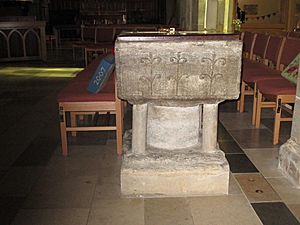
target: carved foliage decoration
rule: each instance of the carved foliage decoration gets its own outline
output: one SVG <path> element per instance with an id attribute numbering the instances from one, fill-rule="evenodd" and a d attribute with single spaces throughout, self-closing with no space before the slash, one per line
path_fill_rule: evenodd
<path id="1" fill-rule="evenodd" d="M 204 57 L 200 58 L 199 63 L 203 65 L 203 67 L 207 67 L 209 69 L 197 76 L 201 80 L 208 80 L 208 89 L 207 94 L 208 96 L 213 95 L 213 88 L 214 82 L 218 80 L 223 78 L 223 74 L 216 71 L 216 66 L 226 66 L 226 59 L 222 57 L 221 58 L 217 58 L 216 54 L 212 54 L 212 58 Z M 142 83 L 147 85 L 148 89 L 147 91 L 141 90 L 143 94 L 147 93 L 151 96 L 153 96 L 153 92 L 155 84 L 155 81 L 159 83 L 163 82 L 162 77 L 161 71 L 156 71 L 154 66 L 163 63 L 162 57 L 153 56 L 150 52 L 148 57 L 144 57 L 140 59 L 140 63 L 145 65 L 149 67 L 150 73 L 148 74 L 142 75 L 139 79 Z M 164 77 L 167 76 L 168 80 L 174 80 L 174 85 L 173 89 L 176 97 L 181 95 L 179 90 L 180 86 L 180 82 L 183 77 L 189 78 L 196 75 L 186 73 L 181 67 L 183 65 L 188 63 L 188 58 L 184 57 L 182 52 L 177 52 L 174 56 L 170 57 L 169 61 L 176 66 L 176 70 L 175 74 L 164 74 Z"/>
<path id="2" fill-rule="evenodd" d="M 170 58 L 170 62 L 175 64 L 176 66 L 176 72 L 174 76 L 170 76 L 169 79 L 174 79 L 175 81 L 175 93 L 176 97 L 178 95 L 179 83 L 182 77 L 185 75 L 187 76 L 188 75 L 184 74 L 183 75 L 184 71 L 180 71 L 180 65 L 184 64 L 188 62 L 187 58 L 183 57 L 181 52 L 177 52 L 176 55 L 176 56 Z"/>
<path id="3" fill-rule="evenodd" d="M 162 77 L 161 71 L 157 71 L 155 70 L 155 66 L 162 63 L 162 58 L 160 57 L 152 56 L 154 55 L 150 52 L 148 57 L 144 57 L 140 59 L 140 63 L 150 67 L 150 73 L 144 75 L 139 78 L 141 82 L 146 83 L 148 87 L 148 91 L 143 90 L 142 93 L 146 92 L 150 94 L 150 96 L 153 96 L 153 92 L 155 81 L 157 81 L 161 84 L 163 82 Z M 188 59 L 182 56 L 182 52 L 177 52 L 174 56 L 170 57 L 169 61 L 176 66 L 176 70 L 175 74 L 168 74 L 164 73 L 164 77 L 168 79 L 169 80 L 173 80 L 174 82 L 174 87 L 173 89 L 176 96 L 180 95 L 179 94 L 179 85 L 180 81 L 183 76 L 188 76 L 183 72 L 185 71 L 180 70 L 180 66 L 187 63 Z"/>
<path id="4" fill-rule="evenodd" d="M 161 74 L 156 73 L 152 70 L 154 70 L 153 66 L 156 64 L 161 64 L 159 63 L 163 60 L 159 57 L 154 57 L 152 53 L 149 53 L 149 56 L 140 59 L 140 63 L 150 67 L 150 73 L 140 77 L 140 81 L 146 83 L 148 87 L 148 94 L 149 92 L 151 97 L 153 94 L 153 89 L 154 81 L 157 79 L 161 78 Z M 144 93 L 144 91 L 141 92 Z"/>
<path id="5" fill-rule="evenodd" d="M 209 71 L 208 69 L 207 73 L 202 73 L 199 75 L 199 79 L 208 79 L 209 81 L 208 95 L 212 95 L 212 88 L 214 83 L 217 79 L 221 79 L 223 78 L 223 74 L 216 71 L 216 66 L 226 66 L 226 59 L 224 58 L 216 58 L 216 54 L 213 54 L 212 58 L 203 57 L 201 60 L 201 63 L 208 65 L 209 65 Z"/>

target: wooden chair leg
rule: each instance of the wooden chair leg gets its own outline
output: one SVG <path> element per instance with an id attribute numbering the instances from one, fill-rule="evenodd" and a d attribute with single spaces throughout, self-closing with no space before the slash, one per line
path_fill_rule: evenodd
<path id="1" fill-rule="evenodd" d="M 262 95 L 259 91 L 258 89 L 257 94 L 257 98 L 256 111 L 255 126 L 257 128 L 261 127 L 260 126 L 261 113 L 262 105 Z"/>
<path id="2" fill-rule="evenodd" d="M 276 100 L 275 117 L 274 125 L 273 136 L 273 144 L 276 145 L 279 143 L 280 124 L 281 120 L 281 99 L 277 98 Z"/>
<path id="3" fill-rule="evenodd" d="M 253 103 L 252 118 L 252 125 L 255 125 L 256 118 L 257 102 L 258 93 L 257 92 L 256 83 L 254 84 L 254 88 Z"/>
<path id="4" fill-rule="evenodd" d="M 241 91 L 239 103 L 239 112 L 244 112 L 245 95 L 245 91 L 246 85 L 244 81 L 242 81 L 241 87 Z"/>
<path id="5" fill-rule="evenodd" d="M 123 141 L 122 143 L 123 129 L 123 124 L 122 105 L 122 101 L 120 99 L 116 99 L 116 130 L 117 148 L 117 153 L 118 155 L 122 155 L 122 149 Z"/>
<path id="6" fill-rule="evenodd" d="M 74 112 L 70 112 L 71 127 L 76 127 L 77 123 L 76 125 L 76 113 Z M 74 137 L 78 134 L 76 133 L 78 132 L 74 131 L 70 133 L 72 134 L 71 135 Z"/>
<path id="7" fill-rule="evenodd" d="M 60 130 L 61 140 L 62 152 L 63 156 L 67 156 L 68 154 L 67 139 L 66 122 L 65 112 L 63 108 L 64 107 L 60 107 L 59 111 L 60 115 Z"/>

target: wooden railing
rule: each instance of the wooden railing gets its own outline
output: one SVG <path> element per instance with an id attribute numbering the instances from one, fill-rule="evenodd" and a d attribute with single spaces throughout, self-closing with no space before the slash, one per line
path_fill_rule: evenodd
<path id="1" fill-rule="evenodd" d="M 46 49 L 45 26 L 45 21 L 19 21 L 17 22 L 0 22 L 0 62 L 7 61 L 32 60 L 41 60 L 46 61 Z"/>

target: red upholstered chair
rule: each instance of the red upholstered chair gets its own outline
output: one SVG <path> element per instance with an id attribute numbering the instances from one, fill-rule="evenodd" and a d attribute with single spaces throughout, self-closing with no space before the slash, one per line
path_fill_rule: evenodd
<path id="1" fill-rule="evenodd" d="M 244 63 L 247 62 L 253 63 L 260 62 L 260 60 L 264 59 L 267 50 L 267 46 L 270 38 L 270 35 L 262 33 L 257 33 L 256 36 L 252 51 L 252 55 L 250 59 L 251 60 L 244 59 Z"/>
<path id="2" fill-rule="evenodd" d="M 285 121 L 291 121 L 291 118 L 282 118 L 281 113 L 281 109 L 286 109 L 285 104 L 294 103 L 296 89 L 295 85 L 286 80 L 279 76 L 275 79 L 270 79 L 258 80 L 256 83 L 257 96 L 255 112 L 255 125 L 258 129 L 260 125 L 261 113 L 262 108 L 275 108 L 275 115 L 274 132 L 273 143 L 278 145 L 279 139 L 280 122 Z M 280 52 L 280 58 L 278 67 L 281 72 L 300 52 L 300 39 L 291 38 L 287 38 L 284 42 L 283 47 Z M 285 110 L 289 112 L 291 110 Z"/>
<path id="3" fill-rule="evenodd" d="M 114 44 L 111 42 L 106 42 L 102 43 L 90 44 L 85 45 L 84 50 L 85 65 L 87 66 L 88 64 L 100 55 L 107 54 L 107 53 L 111 53 L 114 47 Z"/>
<path id="4" fill-rule="evenodd" d="M 96 43 L 98 44 L 109 43 L 113 43 L 115 34 L 115 29 L 112 27 L 97 27 L 96 30 Z"/>
<path id="5" fill-rule="evenodd" d="M 280 124 L 281 122 L 292 121 L 292 117 L 282 117 L 282 109 L 292 114 L 292 110 L 285 105 L 290 104 L 295 102 L 296 89 L 296 85 L 284 78 L 282 76 L 281 79 L 273 80 L 262 80 L 257 83 L 258 93 L 256 119 L 257 117 L 256 126 L 258 127 L 260 122 L 261 110 L 263 108 L 275 108 L 275 117 L 273 133 L 273 144 L 275 145 L 279 143 Z"/>
<path id="6" fill-rule="evenodd" d="M 251 46 L 252 46 L 250 52 L 251 57 L 249 58 L 243 58 L 242 78 L 241 91 L 240 97 L 238 101 L 238 111 L 243 113 L 244 109 L 245 97 L 247 95 L 253 95 L 254 93 L 252 87 L 245 82 L 243 78 L 247 76 L 250 74 L 256 73 L 256 70 L 257 71 L 267 67 L 263 63 L 265 62 L 267 47 L 269 42 L 270 36 L 265 34 L 260 33 L 258 34 L 254 34 L 254 40 L 255 40 Z M 248 50 L 250 45 L 245 43 L 244 47 L 247 48 L 247 44 L 248 46 Z M 250 39 L 248 34 L 247 38 Z"/>
<path id="7" fill-rule="evenodd" d="M 92 26 L 82 26 L 81 29 L 81 36 L 82 42 L 91 43 L 95 43 L 96 33 L 96 27 Z"/>
<path id="8" fill-rule="evenodd" d="M 115 89 L 115 76 L 112 74 L 106 84 L 99 93 L 94 94 L 87 91 L 87 87 L 90 80 L 99 64 L 101 58 L 98 58 L 90 64 L 87 68 L 80 72 L 76 78 L 72 79 L 64 89 L 60 93 L 57 98 L 59 106 L 61 139 L 62 147 L 62 154 L 67 157 L 68 153 L 68 149 L 67 132 L 71 132 L 74 137 L 77 131 L 101 131 L 114 130 L 116 131 L 117 147 L 117 152 L 120 156 L 122 153 L 122 144 L 123 122 L 123 113 L 124 115 L 123 102 L 116 96 Z M 77 126 L 75 119 L 76 115 L 94 115 L 95 113 L 104 114 L 116 114 L 116 124 L 113 126 L 91 126 L 87 127 Z M 71 125 L 67 126 L 67 121 L 66 113 L 70 113 L 71 121 Z"/>
<path id="9" fill-rule="evenodd" d="M 249 86 L 251 86 L 253 91 L 253 99 L 252 120 L 252 124 L 255 125 L 256 116 L 257 96 L 257 92 L 256 83 L 260 80 L 265 80 L 281 78 L 280 61 L 280 59 L 282 51 L 285 41 L 285 37 L 275 36 L 270 36 L 269 42 L 268 45 L 265 56 L 264 63 L 266 65 L 262 65 L 261 68 L 251 69 L 249 69 L 243 73 L 243 82 Z"/>
<path id="10" fill-rule="evenodd" d="M 258 34 L 250 32 L 246 31 L 245 30 L 243 37 L 243 44 L 244 42 L 243 51 L 243 57 L 246 58 L 250 58 L 251 60 L 252 56 L 253 50 L 255 42 L 256 36 Z"/>
<path id="11" fill-rule="evenodd" d="M 114 27 L 95 27 L 95 43 L 88 44 L 84 46 L 84 52 L 85 64 L 86 66 L 95 58 L 99 55 L 109 53 L 114 46 L 114 39 L 115 31 Z"/>
<path id="12" fill-rule="evenodd" d="M 94 26 L 88 26 L 82 25 L 81 28 L 81 41 L 73 43 L 72 45 L 73 55 L 73 60 L 75 63 L 76 59 L 76 52 L 75 54 L 76 48 L 82 49 L 85 48 L 86 45 L 95 44 L 96 40 L 96 27 Z"/>

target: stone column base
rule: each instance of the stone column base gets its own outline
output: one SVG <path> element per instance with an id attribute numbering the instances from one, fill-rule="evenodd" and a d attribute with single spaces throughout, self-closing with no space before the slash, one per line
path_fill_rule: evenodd
<path id="1" fill-rule="evenodd" d="M 300 188 L 300 145 L 291 139 L 284 144 L 280 147 L 279 156 L 279 168 L 282 172 L 293 184 L 296 188 Z"/>
<path id="2" fill-rule="evenodd" d="M 200 145 L 193 148 L 171 151 L 164 151 L 152 149 L 147 149 L 147 154 L 141 155 L 132 154 L 130 150 L 125 153 L 121 170 L 121 194 L 134 197 L 154 197 L 177 196 L 190 196 L 213 195 L 221 195 L 228 194 L 229 180 L 229 166 L 224 154 L 220 149 L 213 152 L 206 153 L 200 152 Z M 124 142 L 129 144 L 129 140 Z"/>

